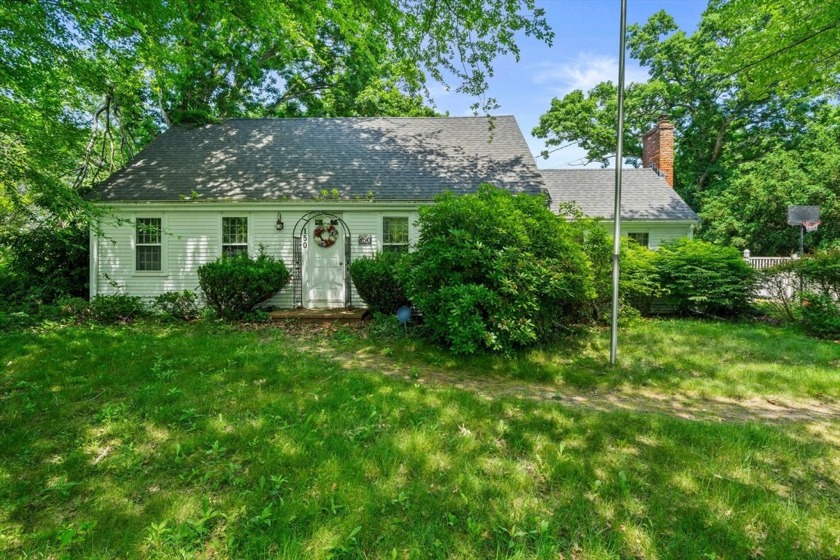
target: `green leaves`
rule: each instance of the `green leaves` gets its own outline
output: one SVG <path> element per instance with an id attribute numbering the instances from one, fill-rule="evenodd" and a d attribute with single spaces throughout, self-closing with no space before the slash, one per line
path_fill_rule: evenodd
<path id="1" fill-rule="evenodd" d="M 238 319 L 287 286 L 290 280 L 290 274 L 284 263 L 262 252 L 255 258 L 251 258 L 244 252 L 231 257 L 225 256 L 199 267 L 198 271 L 199 281 L 206 303 L 220 317 L 228 319 Z"/>
<path id="2" fill-rule="evenodd" d="M 521 33 L 550 43 L 553 34 L 533 0 L 499 0 L 460 2 L 320 0 L 297 2 L 186 0 L 117 3 L 105 0 L 80 0 L 71 2 L 5 2 L 0 7 L 0 154 L 4 163 L 0 172 L 0 226 L 20 227 L 16 214 L 44 212 L 62 217 L 94 214 L 94 209 L 79 196 L 123 164 L 166 126 L 173 124 L 196 125 L 232 117 L 432 115 L 425 86 L 430 77 L 481 99 L 485 107 L 493 107 L 493 100 L 484 98 L 496 56 L 518 52 L 516 37 Z"/>
<path id="3" fill-rule="evenodd" d="M 704 196 L 703 213 L 704 223 L 703 236 L 709 240 L 750 250 L 754 256 L 789 255 L 799 249 L 799 229 L 786 223 L 788 205 L 820 205 L 823 222 L 817 232 L 806 234 L 806 250 L 836 246 L 840 237 L 840 193 L 836 187 L 840 182 L 840 110 L 836 107 L 826 107 L 818 111 L 791 146 L 781 146 L 766 153 L 761 159 L 741 165 L 723 189 L 717 189 Z"/>
<path id="4" fill-rule="evenodd" d="M 470 354 L 484 350 L 505 351 L 534 344 L 557 335 L 563 327 L 582 317 L 585 307 L 594 297 L 593 283 L 588 261 L 579 244 L 575 228 L 549 210 L 543 197 L 514 194 L 484 184 L 476 194 L 459 197 L 447 194 L 438 197 L 436 205 L 420 209 L 421 235 L 415 251 L 410 257 L 411 267 L 404 267 L 403 280 L 409 298 L 423 311 L 425 327 L 431 336 L 459 353 Z"/>
<path id="5" fill-rule="evenodd" d="M 837 93 L 840 74 L 840 59 L 835 52 L 840 41 L 840 6 L 835 2 L 823 2 L 819 0 L 807 0 L 767 2 L 759 0 L 731 0 L 720 5 L 716 10 L 717 21 L 732 37 L 731 44 L 717 64 L 721 72 L 742 74 L 745 88 L 751 96 L 761 97 L 769 90 L 791 93 L 806 91 L 813 94 Z"/>
<path id="6" fill-rule="evenodd" d="M 840 31 L 840 7 L 833 3 L 783 1 L 768 3 L 757 0 L 712 1 L 695 32 L 690 34 L 679 29 L 672 17 L 662 10 L 643 23 L 629 26 L 627 39 L 630 55 L 649 71 L 650 78 L 643 84 L 630 84 L 626 91 L 625 124 L 625 163 L 640 165 L 642 135 L 656 122 L 660 114 L 667 114 L 676 126 L 675 188 L 702 217 L 699 237 L 770 254 L 790 254 L 792 233 L 784 224 L 784 208 L 789 204 L 834 204 L 837 181 L 837 127 L 830 141 L 812 141 L 809 137 L 824 134 L 830 120 L 823 95 L 838 91 L 837 56 L 826 55 L 839 40 L 836 30 L 828 30 L 793 49 L 776 52 L 809 31 L 816 32 L 835 21 Z M 533 132 L 550 147 L 544 154 L 574 144 L 586 150 L 585 161 L 608 165 L 614 157 L 617 92 L 613 82 L 603 82 L 588 92 L 575 91 L 553 101 Z M 836 232 L 819 240 L 837 238 Z"/>
<path id="7" fill-rule="evenodd" d="M 614 156 L 616 132 L 617 106 L 617 87 L 611 82 L 602 82 L 587 93 L 576 90 L 559 99 L 553 99 L 549 111 L 540 117 L 539 125 L 531 131 L 535 137 L 546 139 L 546 145 L 554 148 L 541 153 L 545 158 L 552 152 L 575 144 L 586 151 L 586 163 L 599 162 L 605 168 Z M 625 162 L 638 167 L 641 163 L 641 137 L 657 119 L 662 112 L 662 85 L 659 81 L 640 84 L 630 84 L 626 89 L 624 148 Z"/>
<path id="8" fill-rule="evenodd" d="M 364 258 L 353 261 L 350 266 L 350 274 L 357 291 L 372 312 L 392 315 L 401 307 L 409 302 L 399 277 L 399 270 L 403 256 L 395 253 L 379 253 L 373 258 Z"/>
<path id="9" fill-rule="evenodd" d="M 738 250 L 730 247 L 722 247 L 703 241 L 683 239 L 677 242 L 663 245 L 656 254 L 655 263 L 662 287 L 669 296 L 669 300 L 679 313 L 726 316 L 744 313 L 749 309 L 754 290 L 756 275 L 754 269 L 745 262 Z"/>

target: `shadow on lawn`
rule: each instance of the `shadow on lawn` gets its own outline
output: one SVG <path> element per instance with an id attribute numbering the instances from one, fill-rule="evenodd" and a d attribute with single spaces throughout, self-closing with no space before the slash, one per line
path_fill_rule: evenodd
<path id="1" fill-rule="evenodd" d="M 840 345 L 825 343 L 783 328 L 726 322 L 679 320 L 643 321 L 621 331 L 619 337 L 619 365 L 615 368 L 608 366 L 609 332 L 605 329 L 582 332 L 545 347 L 520 351 L 511 356 L 490 355 L 458 356 L 418 338 L 335 337 L 340 346 L 348 351 L 382 356 L 400 363 L 484 377 L 489 375 L 550 383 L 577 389 L 611 390 L 623 387 L 654 387 L 664 390 L 687 390 L 718 396 L 780 395 L 840 399 Z"/>
<path id="2" fill-rule="evenodd" d="M 836 554 L 837 479 L 828 471 L 832 449 L 807 436 L 805 428 L 702 424 L 626 413 L 586 413 L 513 401 L 486 401 L 460 390 L 435 390 L 374 375 L 347 372 L 334 363 L 297 352 L 282 334 L 271 331 L 253 333 L 203 327 L 158 330 L 141 326 L 110 329 L 71 328 L 37 335 L 12 336 L 0 341 L 3 444 L 0 448 L 0 551 L 6 554 L 65 552 L 74 556 L 178 556 L 379 557 L 406 554 L 413 557 L 555 556 L 580 552 L 594 556 L 733 557 L 826 557 Z"/>

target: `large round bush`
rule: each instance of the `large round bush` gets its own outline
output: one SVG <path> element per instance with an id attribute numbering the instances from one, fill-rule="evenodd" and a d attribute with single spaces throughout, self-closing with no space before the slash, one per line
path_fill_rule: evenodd
<path id="1" fill-rule="evenodd" d="M 748 311 L 754 293 L 756 277 L 756 272 L 743 258 L 737 249 L 697 240 L 682 239 L 676 242 L 665 244 L 657 252 L 655 262 L 660 281 L 668 296 L 668 300 L 678 313 L 723 316 L 737 315 Z"/>
<path id="2" fill-rule="evenodd" d="M 595 295 L 591 271 L 575 229 L 548 209 L 544 197 L 514 194 L 484 184 L 476 194 L 457 197 L 449 193 L 439 196 L 435 205 L 420 209 L 421 234 L 414 253 L 408 256 L 409 266 L 402 267 L 404 283 L 408 297 L 423 313 L 427 333 L 460 353 L 471 353 L 484 349 L 504 351 L 536 343 L 557 334 L 561 328 L 581 318 Z"/>
<path id="3" fill-rule="evenodd" d="M 255 259 L 243 253 L 233 256 L 223 256 L 216 260 L 201 266 L 198 270 L 199 282 L 207 305 L 215 311 L 218 316 L 229 319 L 236 319 L 251 311 L 258 305 L 268 299 L 288 285 L 290 278 L 290 274 L 284 263 L 261 251 Z"/>
<path id="4" fill-rule="evenodd" d="M 53 302 L 63 296 L 88 296 L 89 229 L 83 222 L 73 222 L 68 225 L 47 221 L 30 228 L 6 229 L 0 230 L 0 245 L 6 250 L 0 258 L 3 262 L 0 268 L 0 292 L 2 296 L 0 307 L 15 308 L 19 309 Z"/>
<path id="5" fill-rule="evenodd" d="M 409 301 L 398 274 L 398 268 L 404 255 L 393 253 L 380 253 L 372 258 L 362 258 L 353 262 L 350 267 L 351 277 L 358 293 L 368 306 L 371 311 L 386 314 L 393 314 L 402 306 L 406 305 Z"/>

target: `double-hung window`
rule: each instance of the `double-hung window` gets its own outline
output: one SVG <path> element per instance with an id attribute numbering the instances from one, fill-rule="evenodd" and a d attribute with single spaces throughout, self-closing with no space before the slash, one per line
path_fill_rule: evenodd
<path id="1" fill-rule="evenodd" d="M 135 222 L 136 230 L 135 244 L 136 258 L 136 271 L 141 272 L 162 272 L 162 218 L 136 218 Z"/>
<path id="2" fill-rule="evenodd" d="M 222 253 L 226 256 L 233 256 L 242 253 L 248 253 L 248 221 L 247 217 L 222 217 Z"/>
<path id="3" fill-rule="evenodd" d="M 629 232 L 628 235 L 629 239 L 635 242 L 644 247 L 649 247 L 649 232 Z"/>
<path id="4" fill-rule="evenodd" d="M 407 253 L 409 246 L 408 221 L 408 217 L 383 217 L 383 227 L 382 248 L 383 252 L 402 253 Z"/>

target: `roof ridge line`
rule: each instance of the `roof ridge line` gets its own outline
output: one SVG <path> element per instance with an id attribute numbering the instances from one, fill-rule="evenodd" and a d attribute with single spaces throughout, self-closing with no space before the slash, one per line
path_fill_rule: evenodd
<path id="1" fill-rule="evenodd" d="M 332 117 L 232 117 L 219 119 L 221 122 L 236 121 L 314 121 L 319 120 L 323 121 L 334 120 L 365 120 L 384 119 L 407 120 L 443 120 L 470 119 L 511 118 L 515 119 L 515 115 L 511 114 L 506 114 L 502 115 L 477 115 L 471 116 L 467 115 L 451 116 L 420 117 L 408 116 L 379 116 L 357 117 L 348 116 Z"/>

